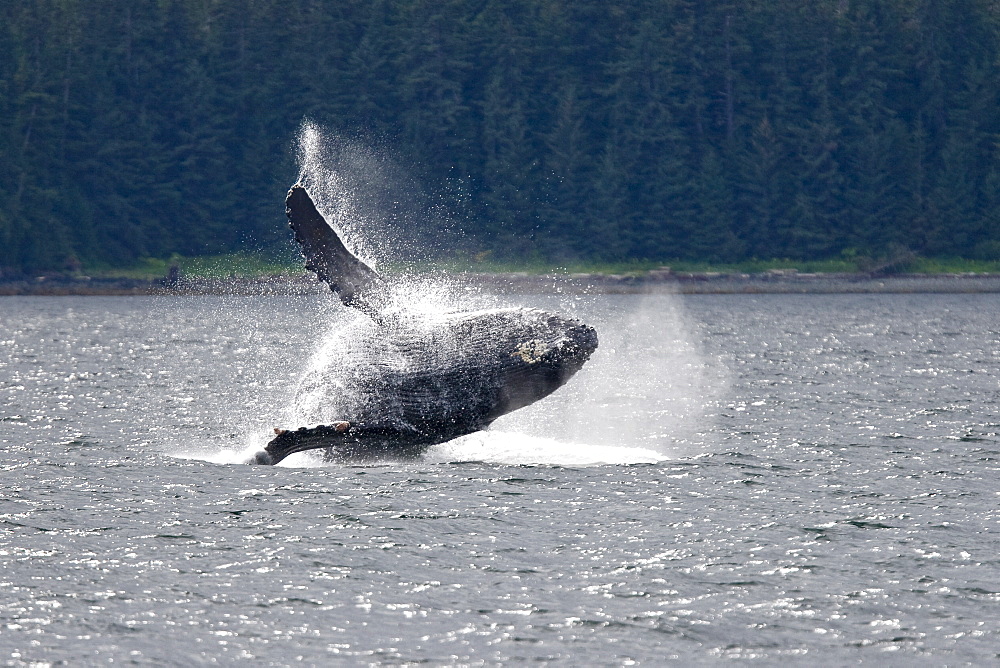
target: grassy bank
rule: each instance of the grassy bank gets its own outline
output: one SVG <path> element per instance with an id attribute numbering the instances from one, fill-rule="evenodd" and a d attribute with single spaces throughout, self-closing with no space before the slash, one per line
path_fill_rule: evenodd
<path id="1" fill-rule="evenodd" d="M 488 259 L 476 260 L 443 260 L 433 265 L 402 265 L 393 269 L 420 272 L 430 271 L 469 272 L 506 274 L 515 273 L 540 274 L 558 273 L 573 274 L 633 275 L 640 276 L 652 271 L 668 268 L 677 273 L 761 274 L 777 270 L 789 270 L 801 273 L 832 274 L 867 274 L 872 272 L 925 274 L 929 275 L 974 273 L 979 274 L 1000 274 L 1000 261 L 983 261 L 958 258 L 938 259 L 915 257 L 902 262 L 884 262 L 866 258 L 848 259 L 844 258 L 808 261 L 784 259 L 755 259 L 734 263 L 697 262 L 680 260 L 610 263 L 586 262 L 557 263 L 534 260 L 515 262 Z"/>
<path id="2" fill-rule="evenodd" d="M 180 276 L 186 277 L 212 279 L 241 278 L 257 278 L 275 275 L 299 274 L 303 271 L 303 263 L 290 261 L 284 262 L 254 254 L 237 253 L 224 255 L 187 257 L 176 255 L 166 258 L 145 258 L 136 263 L 118 266 L 96 264 L 85 266 L 82 273 L 93 278 L 153 280 L 167 277 L 173 267 L 177 267 Z"/>
<path id="3" fill-rule="evenodd" d="M 557 264 L 540 261 L 510 262 L 474 258 L 463 260 L 444 260 L 435 264 L 401 265 L 390 267 L 392 271 L 410 271 L 420 273 L 435 271 L 493 273 L 521 273 L 534 274 L 567 273 L 638 275 L 667 267 L 676 272 L 740 274 L 754 274 L 777 270 L 794 270 L 801 273 L 867 273 L 877 266 L 857 260 L 837 259 L 818 261 L 802 261 L 782 259 L 756 260 L 734 263 L 718 263 L 685 261 L 606 263 L 578 262 Z M 277 275 L 297 275 L 304 271 L 302 262 L 294 258 L 284 261 L 257 255 L 240 253 L 216 256 L 149 258 L 126 266 L 91 265 L 84 268 L 83 273 L 94 278 L 118 278 L 144 280 L 154 280 L 166 277 L 175 265 L 182 277 L 213 279 L 238 278 L 258 278 Z M 962 259 L 936 259 L 919 257 L 889 268 L 896 272 L 924 274 L 1000 273 L 1000 262 Z"/>

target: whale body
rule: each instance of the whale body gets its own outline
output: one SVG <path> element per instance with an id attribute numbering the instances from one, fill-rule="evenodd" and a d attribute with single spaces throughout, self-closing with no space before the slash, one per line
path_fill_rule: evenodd
<path id="1" fill-rule="evenodd" d="M 316 208 L 303 186 L 295 184 L 286 197 L 286 212 L 308 267 L 338 295 L 343 303 L 367 314 L 341 332 L 335 364 L 310 371 L 300 385 L 299 394 L 331 418 L 325 424 L 275 430 L 276 436 L 249 463 L 275 464 L 291 454 L 312 449 L 324 449 L 327 459 L 344 461 L 417 456 L 433 445 L 484 429 L 501 416 L 528 405 L 554 392 L 584 365 L 598 345 L 596 330 L 574 318 L 533 308 L 512 308 L 427 314 L 387 309 L 388 286 L 379 274 L 351 253 Z"/>

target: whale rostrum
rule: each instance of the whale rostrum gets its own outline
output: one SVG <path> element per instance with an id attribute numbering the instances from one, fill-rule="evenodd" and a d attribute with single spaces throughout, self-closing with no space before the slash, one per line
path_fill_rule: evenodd
<path id="1" fill-rule="evenodd" d="M 358 319 L 334 342 L 338 347 L 335 363 L 311 370 L 301 381 L 299 395 L 322 407 L 323 424 L 275 430 L 275 437 L 248 463 L 275 464 L 293 453 L 324 448 L 326 460 L 351 461 L 415 457 L 433 445 L 484 429 L 499 417 L 541 399 L 565 384 L 587 361 L 598 345 L 596 330 L 574 318 L 533 308 L 508 308 L 426 314 L 387 309 L 389 291 L 385 279 L 349 251 L 317 209 L 303 185 L 293 185 L 286 199 L 286 213 L 308 267 L 344 302 L 371 317 Z"/>

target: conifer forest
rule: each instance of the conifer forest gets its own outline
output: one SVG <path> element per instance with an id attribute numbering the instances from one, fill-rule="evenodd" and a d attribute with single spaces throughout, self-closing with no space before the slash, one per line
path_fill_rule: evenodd
<path id="1" fill-rule="evenodd" d="M 902 248 L 926 257 L 1000 258 L 1000 3 L 990 0 L 372 0 L 0 0 L 0 275 L 65 269 L 83 262 L 127 263 L 138 258 L 264 250 L 288 243 L 281 201 L 297 174 L 295 138 L 304 119 L 390 159 L 423 193 L 412 222 L 430 240 L 442 219 L 460 230 L 463 249 L 497 256 L 596 261 L 699 259 L 878 257 Z"/>

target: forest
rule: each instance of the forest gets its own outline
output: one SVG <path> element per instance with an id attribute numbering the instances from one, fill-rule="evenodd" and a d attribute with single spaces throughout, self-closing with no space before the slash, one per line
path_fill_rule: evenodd
<path id="1" fill-rule="evenodd" d="M 281 200 L 298 173 L 294 141 L 304 119 L 388 157 L 423 193 L 409 225 L 431 240 L 442 221 L 463 234 L 434 252 L 541 258 L 549 262 L 635 260 L 882 257 L 903 251 L 927 256 L 1000 260 L 1000 4 L 993 0 L 574 0 L 0 0 L 0 276 L 75 270 L 87 262 L 126 263 L 140 258 L 283 249 L 288 245 Z"/>

